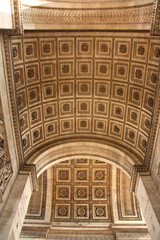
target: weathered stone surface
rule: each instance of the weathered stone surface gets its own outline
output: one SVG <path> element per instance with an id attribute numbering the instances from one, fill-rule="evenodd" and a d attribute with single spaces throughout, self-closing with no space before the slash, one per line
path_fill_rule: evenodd
<path id="1" fill-rule="evenodd" d="M 140 176 L 139 178 L 139 182 L 138 182 L 136 194 L 139 201 L 140 206 L 151 237 L 154 240 L 159 240 L 160 234 L 160 196 L 151 178 L 151 176 Z"/>

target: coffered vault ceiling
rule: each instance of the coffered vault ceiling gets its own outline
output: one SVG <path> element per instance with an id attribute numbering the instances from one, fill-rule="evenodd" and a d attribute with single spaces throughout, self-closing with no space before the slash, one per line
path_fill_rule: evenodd
<path id="1" fill-rule="evenodd" d="M 49 171 L 53 171 L 53 179 L 47 180 L 47 171 L 40 175 L 39 180 L 38 178 L 40 189 L 33 194 L 30 203 L 26 219 L 35 219 L 44 218 L 45 210 L 44 203 L 40 203 L 41 201 L 45 202 L 47 187 L 52 186 L 53 188 L 51 220 L 53 222 L 72 222 L 87 221 L 100 222 L 104 223 L 113 221 L 112 210 L 112 188 L 111 184 L 112 180 L 112 166 L 102 161 L 87 159 L 73 159 L 64 161 L 51 167 Z M 117 184 L 118 202 L 122 204 L 119 208 L 119 220 L 141 220 L 138 204 L 134 198 L 133 194 L 129 192 L 130 179 L 118 169 L 116 170 L 117 180 L 113 184 Z M 84 203 L 84 211 L 78 211 L 78 207 L 79 203 L 81 207 Z M 97 215 L 93 208 L 97 209 Z M 50 180 L 50 184 L 46 182 Z M 36 204 L 38 200 L 39 204 Z"/>
<path id="2" fill-rule="evenodd" d="M 134 192 L 138 173 L 143 172 L 148 173 L 150 164 L 157 124 L 158 114 L 159 72 L 160 42 L 159 37 L 151 36 L 150 29 L 153 35 L 159 26 L 153 23 L 157 21 L 156 2 L 152 0 L 134 1 L 94 1 L 60 1 L 40 0 L 28 2 L 22 0 L 22 7 L 14 2 L 17 36 L 4 33 L 3 37 L 6 57 L 10 96 L 20 172 L 30 171 L 33 185 L 33 192 L 21 234 L 22 239 L 36 238 L 51 239 L 63 231 L 64 235 L 71 239 L 69 234 L 95 235 L 104 240 L 115 238 L 119 232 L 138 233 L 137 239 L 147 232 L 146 226 L 143 221 Z M 68 239 L 63 236 L 56 239 Z M 16 12 L 19 6 L 20 12 Z"/>
<path id="3" fill-rule="evenodd" d="M 69 234 L 82 226 L 85 234 L 87 233 L 86 228 L 93 232 L 94 229 L 94 234 L 108 235 L 113 233 L 112 225 L 118 223 L 124 225 L 126 221 L 130 224 L 139 224 L 143 228 L 144 223 L 142 219 L 137 200 L 133 192 L 129 192 L 129 188 L 130 180 L 124 173 L 106 162 L 84 158 L 67 160 L 55 165 L 44 172 L 38 177 L 39 187 L 39 191 L 33 193 L 30 202 L 23 229 L 21 233 L 21 237 L 38 237 L 41 232 L 41 237 L 46 235 L 47 230 L 43 227 L 39 228 L 45 223 L 52 233 L 55 239 L 56 234 L 63 234 L 67 232 Z M 80 229 L 78 233 L 82 233 Z"/>
<path id="4" fill-rule="evenodd" d="M 143 164 L 152 122 L 156 95 L 156 88 L 158 81 L 158 61 L 160 53 L 160 40 L 154 37 L 150 37 L 149 33 L 111 33 L 89 32 L 36 32 L 29 32 L 19 37 L 12 37 L 12 45 L 14 69 L 14 76 L 19 117 L 19 125 L 21 132 L 23 149 L 26 160 L 37 150 L 59 141 L 66 142 L 81 139 L 88 141 L 94 140 L 105 143 L 120 149 L 132 157 L 136 163 Z"/>

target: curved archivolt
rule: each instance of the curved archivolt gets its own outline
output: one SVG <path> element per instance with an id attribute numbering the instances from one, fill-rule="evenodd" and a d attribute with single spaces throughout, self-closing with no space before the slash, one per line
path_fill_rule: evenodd
<path id="1" fill-rule="evenodd" d="M 68 159 L 69 158 L 73 157 L 77 159 L 84 157 L 91 158 L 95 160 L 103 161 L 107 163 L 109 163 L 119 168 L 126 173 L 129 177 L 130 178 L 132 170 L 134 164 L 139 164 L 134 162 L 134 159 L 132 159 L 121 151 L 109 146 L 104 145 L 106 144 L 101 144 L 90 142 L 92 143 L 84 142 L 77 142 L 75 143 L 68 143 L 56 146 L 51 148 L 47 150 L 42 153 L 37 153 L 30 158 L 27 162 L 27 164 L 35 164 L 36 166 L 37 174 L 38 176 L 44 171 L 53 165 L 57 164 Z"/>

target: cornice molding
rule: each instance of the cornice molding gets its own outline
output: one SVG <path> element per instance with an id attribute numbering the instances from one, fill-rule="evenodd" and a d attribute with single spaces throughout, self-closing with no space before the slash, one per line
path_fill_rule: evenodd
<path id="1" fill-rule="evenodd" d="M 33 190 L 34 191 L 38 190 L 38 186 L 39 188 L 37 180 L 36 166 L 33 164 L 26 164 L 24 165 L 23 166 L 20 171 L 20 174 L 27 174 L 29 173 L 31 177 Z"/>
<path id="2" fill-rule="evenodd" d="M 23 153 L 22 148 L 20 142 L 20 134 L 18 126 L 18 117 L 16 104 L 15 91 L 13 76 L 13 72 L 12 68 L 13 64 L 13 59 L 10 44 L 10 37 L 8 33 L 6 32 L 4 32 L 3 37 L 4 48 L 6 65 L 6 70 L 8 81 L 8 86 L 10 97 L 10 103 L 12 114 L 14 129 L 15 133 L 15 137 L 16 141 L 17 151 L 19 162 L 20 169 L 22 167 L 24 162 L 23 157 Z"/>
<path id="3" fill-rule="evenodd" d="M 156 134 L 158 123 L 160 111 L 160 75 L 158 75 L 158 78 L 156 91 L 157 91 L 155 95 L 155 101 L 154 99 L 155 105 L 153 113 L 152 124 L 148 143 L 148 147 L 146 153 L 144 161 L 146 168 L 147 171 L 150 171 L 152 158 L 153 156 L 154 150 L 153 152 L 155 140 L 156 136 Z M 160 71 L 160 64 L 159 66 L 159 73 Z"/>

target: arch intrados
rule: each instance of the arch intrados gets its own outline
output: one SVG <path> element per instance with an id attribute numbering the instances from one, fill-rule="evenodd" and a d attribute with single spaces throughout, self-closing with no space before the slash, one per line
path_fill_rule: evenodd
<path id="1" fill-rule="evenodd" d="M 53 147 L 46 150 L 38 156 L 36 157 L 31 158 L 26 162 L 29 164 L 34 164 L 36 165 L 37 175 L 38 176 L 44 171 L 48 168 L 60 162 L 70 159 L 82 158 L 86 157 L 95 160 L 101 160 L 113 165 L 114 165 L 123 171 L 129 177 L 131 177 L 131 174 L 134 163 L 135 164 L 133 159 L 132 159 L 123 152 L 113 147 L 101 143 L 89 142 L 74 142 L 70 143 L 67 143 L 58 145 Z"/>
<path id="2" fill-rule="evenodd" d="M 112 161 L 99 157 L 95 157 L 91 155 L 87 155 L 83 156 L 81 155 L 77 155 L 70 158 L 73 159 L 77 159 L 86 157 L 86 158 L 94 160 L 98 160 L 103 161 L 107 163 L 115 166 L 121 170 L 130 178 L 131 178 L 131 177 L 130 173 L 123 168 L 117 164 L 112 162 Z M 69 157 L 64 157 L 64 158 L 56 160 L 54 160 L 54 161 L 50 163 L 38 172 L 37 173 L 37 177 L 38 177 L 46 170 L 54 165 L 55 165 L 66 160 L 68 160 Z"/>

